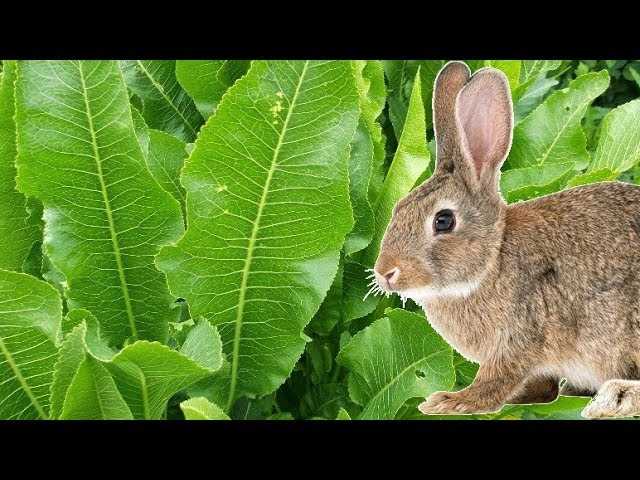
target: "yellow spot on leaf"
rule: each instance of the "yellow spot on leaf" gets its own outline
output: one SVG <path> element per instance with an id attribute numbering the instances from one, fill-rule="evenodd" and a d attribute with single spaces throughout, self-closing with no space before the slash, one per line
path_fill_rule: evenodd
<path id="1" fill-rule="evenodd" d="M 274 119 L 284 108 L 280 100 L 277 100 L 275 104 L 270 110 Z"/>

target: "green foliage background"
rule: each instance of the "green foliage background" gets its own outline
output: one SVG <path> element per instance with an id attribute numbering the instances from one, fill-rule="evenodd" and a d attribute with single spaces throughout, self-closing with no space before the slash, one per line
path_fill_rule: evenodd
<path id="1" fill-rule="evenodd" d="M 394 298 L 367 296 L 368 277 L 394 204 L 432 174 L 435 160 L 431 106 L 433 82 L 445 60 L 387 61 L 3 61 L 0 80 L 0 419 L 425 419 L 415 406 L 432 391 L 462 389 L 472 381 L 478 366 L 466 361 L 432 330 L 418 306 Z M 637 183 L 640 177 L 640 60 L 467 60 L 473 71 L 488 65 L 502 70 L 510 80 L 516 120 L 513 148 L 503 168 L 501 191 L 508 202 L 522 201 L 576 185 L 612 179 Z M 561 397 L 551 404 L 507 406 L 499 413 L 470 418 L 529 419 L 577 419 L 588 398 Z"/>

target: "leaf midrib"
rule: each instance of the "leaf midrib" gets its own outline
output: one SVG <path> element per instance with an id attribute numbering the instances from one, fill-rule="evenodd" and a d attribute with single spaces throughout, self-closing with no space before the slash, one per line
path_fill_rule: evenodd
<path id="1" fill-rule="evenodd" d="M 0 348 L 10 367 L 23 390 L 28 396 L 30 401 L 42 419 L 48 419 L 47 415 L 35 396 L 32 391 L 21 372 L 11 353 L 6 346 L 2 338 L 0 336 Z"/>
<path id="2" fill-rule="evenodd" d="M 109 226 L 109 230 L 115 257 L 117 269 L 127 313 L 128 318 L 133 339 L 137 339 L 137 330 L 129 293 L 128 289 L 128 285 L 124 271 L 121 253 L 109 198 L 102 169 L 102 160 L 99 152 L 90 104 L 87 93 L 87 90 L 83 68 L 83 63 L 79 62 L 78 67 L 82 88 L 82 93 L 85 105 L 85 109 L 97 171 Z"/>
<path id="3" fill-rule="evenodd" d="M 403 375 L 413 368 L 414 368 L 419 364 L 428 360 L 434 356 L 439 354 L 446 350 L 439 350 L 434 352 L 411 363 L 395 376 L 386 384 L 371 398 L 367 404 L 368 405 L 372 404 L 381 394 L 389 389 L 392 385 L 396 384 Z M 428 363 L 424 365 L 432 370 Z"/>
<path id="4" fill-rule="evenodd" d="M 279 155 L 292 113 L 295 107 L 302 83 L 307 71 L 309 61 L 305 61 L 301 72 L 281 130 L 273 154 L 270 167 L 265 182 L 253 225 L 247 248 L 247 255 L 245 259 L 245 263 L 242 273 L 235 324 L 232 358 L 231 359 L 231 377 L 230 388 L 226 407 L 226 411 L 230 410 L 234 400 L 237 383 L 238 361 L 243 318 L 244 308 L 248 279 L 250 272 L 254 249 L 260 227 L 260 221 L 263 212 L 273 176 L 276 168 Z"/>
<path id="5" fill-rule="evenodd" d="M 179 116 L 183 121 L 184 123 L 189 129 L 193 135 L 196 135 L 196 129 L 186 118 L 183 114 L 174 103 L 172 99 L 168 97 L 164 91 L 164 87 L 158 82 L 157 82 L 153 76 L 146 68 L 141 62 L 140 60 L 136 60 L 136 62 L 141 69 L 145 75 L 149 80 L 162 97 Z"/>

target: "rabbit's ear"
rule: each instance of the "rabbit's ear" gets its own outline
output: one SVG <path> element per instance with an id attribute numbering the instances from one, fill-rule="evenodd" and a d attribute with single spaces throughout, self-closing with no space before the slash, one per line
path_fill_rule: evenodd
<path id="1" fill-rule="evenodd" d="M 512 140 L 513 116 L 512 104 L 509 86 L 506 76 L 498 70 L 491 68 L 485 68 L 476 72 L 468 83 L 458 93 L 455 105 L 455 117 L 457 128 L 460 138 L 460 150 L 464 157 L 472 166 L 477 178 L 496 180 L 501 166 L 509 152 Z"/>
<path id="2" fill-rule="evenodd" d="M 457 61 L 451 61 L 442 68 L 436 77 L 432 99 L 433 122 L 437 148 L 437 168 L 450 172 L 454 171 L 454 163 L 459 151 L 459 137 L 457 131 L 455 116 L 456 98 L 461 89 L 466 85 L 470 77 L 470 70 L 465 63 Z"/>

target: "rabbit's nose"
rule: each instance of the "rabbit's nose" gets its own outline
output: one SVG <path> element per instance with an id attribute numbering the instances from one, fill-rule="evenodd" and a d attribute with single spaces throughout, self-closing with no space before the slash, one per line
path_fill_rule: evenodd
<path id="1" fill-rule="evenodd" d="M 381 277 L 382 283 L 387 285 L 388 287 L 392 288 L 397 281 L 400 275 L 400 270 L 398 267 L 394 267 L 383 274 L 376 272 L 379 278 Z"/>
<path id="2" fill-rule="evenodd" d="M 384 274 L 385 279 L 391 284 L 395 282 L 398 278 L 400 273 L 400 271 L 396 266 L 392 269 Z"/>

